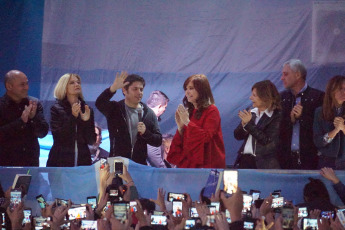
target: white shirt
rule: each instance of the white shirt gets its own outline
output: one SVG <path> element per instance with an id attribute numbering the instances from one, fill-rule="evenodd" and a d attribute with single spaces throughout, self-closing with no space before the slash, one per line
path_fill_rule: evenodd
<path id="1" fill-rule="evenodd" d="M 267 109 L 259 114 L 259 109 L 257 108 L 255 108 L 250 111 L 251 113 L 255 113 L 256 115 L 255 121 L 255 125 L 257 125 L 257 124 L 263 115 L 264 113 L 269 117 L 271 117 L 273 115 L 273 111 L 270 111 Z M 250 154 L 254 156 L 256 156 L 254 150 L 253 152 L 252 137 L 253 139 L 252 135 L 249 135 L 246 143 L 244 149 L 243 154 Z M 243 128 L 245 131 L 245 126 Z"/>

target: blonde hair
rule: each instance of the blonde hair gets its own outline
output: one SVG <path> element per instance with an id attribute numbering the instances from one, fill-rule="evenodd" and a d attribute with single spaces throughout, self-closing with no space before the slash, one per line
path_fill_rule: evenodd
<path id="1" fill-rule="evenodd" d="M 54 97 L 57 99 L 62 100 L 66 97 L 67 91 L 67 85 L 71 77 L 73 76 L 77 77 L 80 82 L 81 82 L 81 79 L 79 75 L 78 74 L 74 74 L 68 73 L 60 77 L 59 81 L 58 81 L 56 86 L 54 90 Z M 84 100 L 82 92 L 81 92 L 79 96 L 80 98 Z"/>

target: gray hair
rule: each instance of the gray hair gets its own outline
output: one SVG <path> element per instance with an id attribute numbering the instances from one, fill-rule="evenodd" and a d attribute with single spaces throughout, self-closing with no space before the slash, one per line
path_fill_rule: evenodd
<path id="1" fill-rule="evenodd" d="M 304 65 L 301 61 L 302 60 L 296 59 L 290 59 L 289 61 L 285 62 L 283 66 L 285 66 L 287 64 L 289 65 L 291 69 L 295 72 L 299 72 L 301 73 L 301 77 L 305 80 L 306 80 L 307 72 L 307 71 Z"/>

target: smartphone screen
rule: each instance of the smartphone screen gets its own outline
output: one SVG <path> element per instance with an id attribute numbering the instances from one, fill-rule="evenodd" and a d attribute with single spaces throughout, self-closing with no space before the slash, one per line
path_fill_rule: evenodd
<path id="1" fill-rule="evenodd" d="M 21 197 L 22 193 L 21 190 L 11 190 L 10 197 L 11 195 L 10 200 L 10 205 L 12 208 L 17 205 L 21 202 Z"/>
<path id="2" fill-rule="evenodd" d="M 114 161 L 114 168 L 115 174 L 122 175 L 123 173 L 123 162 L 118 161 Z"/>
<path id="3" fill-rule="evenodd" d="M 211 205 L 207 205 L 207 206 L 209 209 L 209 211 L 211 215 L 215 215 L 216 213 L 216 206 Z"/>
<path id="4" fill-rule="evenodd" d="M 129 207 L 129 203 L 125 202 L 120 202 L 118 203 L 114 203 L 114 214 L 116 219 L 122 222 L 123 222 L 128 219 L 128 213 Z"/>
<path id="5" fill-rule="evenodd" d="M 31 209 L 24 209 L 23 214 L 24 212 L 24 217 L 22 223 L 24 225 L 27 223 L 31 223 Z"/>
<path id="6" fill-rule="evenodd" d="M 183 229 L 191 229 L 195 227 L 196 223 L 195 224 L 195 219 L 187 219 L 185 223 L 185 228 Z"/>
<path id="7" fill-rule="evenodd" d="M 237 191 L 238 183 L 238 172 L 234 170 L 224 170 L 223 179 L 224 187 L 224 191 L 226 191 L 226 193 L 231 194 L 235 193 Z"/>
<path id="8" fill-rule="evenodd" d="M 309 216 L 308 215 L 307 207 L 299 207 L 298 210 L 298 218 L 305 217 Z"/>
<path id="9" fill-rule="evenodd" d="M 0 212 L 1 223 L 1 227 L 4 228 L 6 227 L 6 216 L 5 212 Z"/>
<path id="10" fill-rule="evenodd" d="M 249 230 L 255 229 L 254 228 L 254 222 L 248 221 L 244 221 L 244 229 Z"/>
<path id="11" fill-rule="evenodd" d="M 292 208 L 284 208 L 286 207 L 282 208 L 281 214 L 283 219 L 283 223 L 282 225 L 284 229 L 293 229 L 294 221 L 294 209 Z"/>
<path id="12" fill-rule="evenodd" d="M 108 165 L 107 159 L 105 158 L 101 158 L 100 161 L 100 169 L 104 169 L 106 165 L 107 163 Z"/>
<path id="13" fill-rule="evenodd" d="M 81 229 L 96 230 L 97 230 L 97 221 L 93 220 L 82 220 L 81 225 Z"/>
<path id="14" fill-rule="evenodd" d="M 339 209 L 337 212 L 337 216 L 340 222 L 345 229 L 345 209 Z"/>
<path id="15" fill-rule="evenodd" d="M 158 215 L 151 215 L 151 225 L 161 225 L 166 226 L 167 224 L 167 218 L 166 216 Z"/>
<path id="16" fill-rule="evenodd" d="M 281 196 L 281 190 L 274 190 L 272 194 L 272 196 L 273 198 L 277 198 Z"/>
<path id="17" fill-rule="evenodd" d="M 107 202 L 103 209 L 103 212 L 106 212 L 110 207 L 111 209 L 111 203 L 112 202 L 108 201 Z"/>
<path id="18" fill-rule="evenodd" d="M 220 203 L 218 202 L 211 202 L 211 206 L 215 206 L 216 210 L 215 211 L 216 214 L 220 212 Z"/>
<path id="19" fill-rule="evenodd" d="M 91 204 L 92 209 L 96 208 L 97 204 L 97 197 L 95 196 L 90 196 L 92 197 L 87 197 L 87 202 L 90 206 Z"/>
<path id="20" fill-rule="evenodd" d="M 39 204 L 42 209 L 46 207 L 47 204 L 42 194 L 41 194 L 37 196 L 36 199 L 37 200 Z"/>
<path id="21" fill-rule="evenodd" d="M 48 216 L 47 218 L 43 217 L 34 217 L 35 229 L 45 229 L 50 227 L 50 226 L 47 221 L 50 221 L 50 219 Z"/>
<path id="22" fill-rule="evenodd" d="M 169 192 L 167 197 L 167 201 L 171 202 L 176 201 L 186 200 L 185 199 L 185 195 L 181 193 L 175 193 Z"/>
<path id="23" fill-rule="evenodd" d="M 334 212 L 332 211 L 321 211 L 321 216 L 322 218 L 326 218 L 331 219 L 329 218 L 334 218 Z"/>
<path id="24" fill-rule="evenodd" d="M 303 230 L 311 229 L 316 230 L 318 229 L 317 219 L 304 218 L 303 221 Z"/>
<path id="25" fill-rule="evenodd" d="M 254 191 L 250 191 L 250 195 L 251 194 L 253 198 L 253 204 L 254 202 L 255 201 L 260 198 L 260 191 L 252 190 Z"/>
<path id="26" fill-rule="evenodd" d="M 251 208 L 252 200 L 253 199 L 251 195 L 245 194 L 243 194 L 243 208 L 242 212 L 244 213 L 249 212 Z"/>
<path id="27" fill-rule="evenodd" d="M 176 217 L 181 217 L 182 215 L 182 201 L 173 201 L 173 216 Z"/>
<path id="28" fill-rule="evenodd" d="M 67 200 L 56 198 L 55 200 L 56 206 L 68 206 L 68 200 Z"/>
<path id="29" fill-rule="evenodd" d="M 195 218 L 199 217 L 198 213 L 195 207 L 191 207 L 190 210 L 190 216 L 191 218 Z"/>
<path id="30" fill-rule="evenodd" d="M 131 213 L 133 213 L 137 211 L 136 205 L 137 207 L 137 202 L 135 201 L 130 201 L 130 209 Z"/>
<path id="31" fill-rule="evenodd" d="M 279 197 L 277 198 L 273 198 L 272 202 L 272 206 L 270 207 L 275 208 L 279 208 L 283 207 L 284 203 L 284 199 L 283 197 Z"/>
<path id="32" fill-rule="evenodd" d="M 70 208 L 68 211 L 68 214 L 69 220 L 80 219 L 86 218 L 86 208 L 85 206 L 81 206 L 81 207 Z"/>

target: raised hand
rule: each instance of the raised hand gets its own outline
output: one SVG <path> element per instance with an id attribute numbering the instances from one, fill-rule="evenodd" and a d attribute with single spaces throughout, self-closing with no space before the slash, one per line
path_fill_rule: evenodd
<path id="1" fill-rule="evenodd" d="M 121 73 L 117 73 L 114 81 L 110 88 L 110 91 L 113 93 L 117 90 L 121 88 L 122 88 L 128 84 L 130 83 L 128 82 L 124 83 L 125 79 L 127 78 L 128 74 L 126 71 L 122 71 Z"/>
<path id="2" fill-rule="evenodd" d="M 340 180 L 339 179 L 335 174 L 332 168 L 329 168 L 325 167 L 320 170 L 320 174 L 325 178 L 333 182 L 333 184 L 335 184 L 339 183 Z"/>
<path id="3" fill-rule="evenodd" d="M 236 192 L 231 197 L 227 198 L 226 198 L 224 193 L 221 193 L 221 199 L 226 209 L 228 209 L 231 215 L 231 220 L 233 221 L 237 221 L 241 219 L 241 217 L 243 206 L 243 197 L 242 192 L 239 187 Z"/>
<path id="4" fill-rule="evenodd" d="M 81 119 L 84 121 L 88 121 L 90 118 L 90 109 L 88 105 L 85 105 L 85 111 L 83 114 L 81 110 L 80 111 Z"/>
<path id="5" fill-rule="evenodd" d="M 162 189 L 164 188 L 158 188 L 157 197 L 157 199 L 156 200 L 150 199 L 150 201 L 154 202 L 156 204 L 160 207 L 161 211 L 166 211 L 165 201 L 164 198 L 166 193 L 167 192 Z"/>

